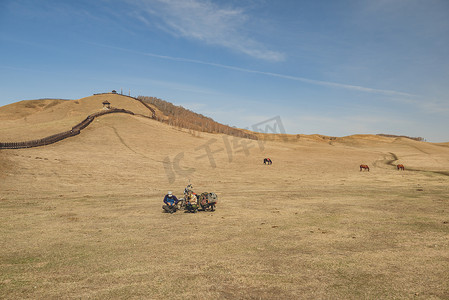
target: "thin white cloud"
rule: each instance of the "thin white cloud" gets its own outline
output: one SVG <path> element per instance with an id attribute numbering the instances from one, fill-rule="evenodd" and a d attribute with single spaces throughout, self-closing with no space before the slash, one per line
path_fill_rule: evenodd
<path id="1" fill-rule="evenodd" d="M 259 74 L 274 77 L 280 78 L 312 84 L 340 88 L 350 90 L 359 91 L 369 93 L 390 95 L 391 96 L 413 97 L 417 97 L 417 95 L 392 90 L 376 89 L 367 87 L 324 81 L 317 80 L 294 76 L 287 75 L 276 73 L 255 70 L 209 62 L 191 59 L 161 55 L 145 52 L 141 52 L 133 50 L 117 47 L 94 43 L 91 44 L 103 47 L 119 50 L 141 55 L 153 57 L 174 61 L 192 63 L 206 65 L 221 68 L 233 70 L 242 72 Z"/>
<path id="2" fill-rule="evenodd" d="M 139 15 L 138 19 L 146 25 L 153 24 L 175 36 L 198 41 L 211 45 L 215 45 L 227 48 L 248 55 L 252 57 L 269 61 L 284 61 L 286 56 L 282 53 L 268 49 L 269 48 L 245 34 L 245 27 L 250 17 L 242 9 L 220 6 L 208 0 L 155 0 L 151 1 L 137 0 L 133 0 L 129 2 L 134 4 L 138 11 L 134 12 L 133 15 Z M 162 22 L 154 23 L 155 18 Z"/>
<path id="3" fill-rule="evenodd" d="M 147 79 L 145 78 L 140 81 L 144 84 L 149 84 L 156 85 L 162 87 L 185 92 L 201 94 L 205 94 L 212 95 L 217 94 L 217 92 L 213 90 L 202 87 L 192 86 L 193 85 L 182 84 L 174 82 L 151 79 Z M 135 78 L 133 79 L 128 82 L 137 83 L 135 82 L 139 83 L 139 78 Z"/>
<path id="4" fill-rule="evenodd" d="M 198 94 L 216 95 L 218 92 L 211 89 L 185 84 L 181 84 L 177 82 L 158 80 L 150 78 L 142 77 L 137 77 L 122 76 L 112 79 L 105 80 L 104 77 L 89 77 L 89 79 L 94 80 L 103 80 L 109 82 L 117 83 L 121 84 L 151 86 L 155 86 L 168 89 L 173 90 Z"/>

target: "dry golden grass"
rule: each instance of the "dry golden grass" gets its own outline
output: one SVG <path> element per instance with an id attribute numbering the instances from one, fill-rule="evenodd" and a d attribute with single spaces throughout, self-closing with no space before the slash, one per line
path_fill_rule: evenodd
<path id="1" fill-rule="evenodd" d="M 226 140 L 233 146 L 242 145 L 243 140 L 215 134 L 192 134 L 143 117 L 120 114 L 102 116 L 78 135 L 45 147 L 16 150 L 0 150 L 0 296 L 7 299 L 69 299 L 73 298 L 156 299 L 449 299 L 449 177 L 443 173 L 449 171 L 449 147 L 404 139 L 377 137 L 350 137 L 333 140 L 303 136 L 298 139 L 267 141 L 263 144 L 248 139 L 249 155 L 240 146 L 226 151 Z M 213 191 L 220 196 L 216 212 L 163 214 L 161 210 L 162 198 L 169 189 L 179 196 L 190 180 L 198 192 Z M 179 153 L 185 153 L 180 162 L 180 169 L 196 168 L 191 174 L 163 164 L 166 159 L 173 161 Z M 215 168 L 211 164 L 202 146 L 211 141 Z M 20 135 L 24 127 L 10 127 L 6 130 L 9 136 Z M 392 166 L 394 162 L 404 163 L 407 171 L 399 172 Z M 361 163 L 371 166 L 371 172 L 358 172 Z M 262 165 L 263 157 L 272 157 L 273 166 Z M 48 122 L 55 120 L 57 115 L 49 114 Z M 4 141 L 3 126 L 0 130 L 0 141 Z"/>
<path id="2" fill-rule="evenodd" d="M 69 130 L 74 126 L 83 120 L 89 115 L 96 112 L 101 111 L 103 106 L 102 102 L 106 100 L 110 102 L 112 107 L 124 109 L 146 116 L 151 116 L 151 112 L 140 102 L 131 98 L 115 94 L 104 94 L 91 96 L 77 100 L 33 100 L 23 101 L 5 106 L 0 109 L 0 120 L 2 124 L 0 128 L 0 142 L 18 142 L 38 139 Z M 155 107 L 156 113 L 160 113 Z"/>

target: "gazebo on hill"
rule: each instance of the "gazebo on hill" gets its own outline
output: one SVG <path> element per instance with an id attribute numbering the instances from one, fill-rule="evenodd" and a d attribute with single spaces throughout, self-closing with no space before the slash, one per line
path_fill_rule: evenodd
<path id="1" fill-rule="evenodd" d="M 103 105 L 103 109 L 110 109 L 110 102 L 106 100 L 102 103 Z"/>

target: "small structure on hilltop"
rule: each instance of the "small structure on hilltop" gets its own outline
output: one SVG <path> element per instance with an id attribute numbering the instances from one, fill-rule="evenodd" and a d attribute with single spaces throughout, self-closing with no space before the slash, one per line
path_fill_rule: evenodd
<path id="1" fill-rule="evenodd" d="M 112 90 L 112 93 L 115 94 L 117 93 L 116 90 Z"/>
<path id="2" fill-rule="evenodd" d="M 110 102 L 106 100 L 102 103 L 103 105 L 103 109 L 107 110 L 111 108 L 110 106 Z"/>

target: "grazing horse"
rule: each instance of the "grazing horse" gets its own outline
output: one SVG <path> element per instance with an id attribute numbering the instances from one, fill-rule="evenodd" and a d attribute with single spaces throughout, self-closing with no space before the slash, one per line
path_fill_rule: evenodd
<path id="1" fill-rule="evenodd" d="M 369 166 L 367 165 L 363 164 L 361 165 L 360 166 L 360 171 L 365 170 L 369 171 Z"/>
<path id="2" fill-rule="evenodd" d="M 272 163 L 271 159 L 269 158 L 264 158 L 264 164 L 266 164 L 271 165 Z"/>
<path id="3" fill-rule="evenodd" d="M 398 164 L 397 167 L 398 170 L 405 170 L 405 168 L 403 164 Z"/>

